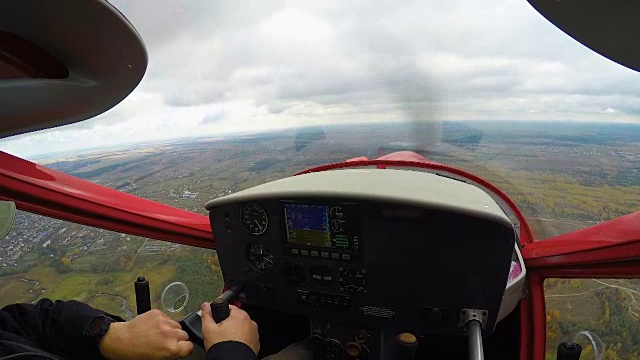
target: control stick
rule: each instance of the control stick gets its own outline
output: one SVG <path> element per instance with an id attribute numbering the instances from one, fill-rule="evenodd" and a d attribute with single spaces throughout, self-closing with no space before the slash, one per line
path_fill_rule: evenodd
<path id="1" fill-rule="evenodd" d="M 475 309 L 465 309 L 460 310 L 459 329 L 467 331 L 468 335 L 469 357 L 470 360 L 484 360 L 483 342 L 482 335 L 482 331 L 487 321 L 489 313 L 487 310 Z"/>
<path id="2" fill-rule="evenodd" d="M 466 328 L 468 332 L 469 354 L 469 360 L 484 360 L 484 356 L 482 338 L 482 323 L 477 320 L 471 320 L 466 323 Z"/>
<path id="3" fill-rule="evenodd" d="M 229 317 L 230 313 L 230 309 L 228 300 L 223 297 L 224 293 L 221 296 L 213 300 L 210 304 L 211 309 L 213 318 L 216 323 L 223 321 Z"/>
<path id="4" fill-rule="evenodd" d="M 150 290 L 149 283 L 143 276 L 139 276 L 134 283 L 134 287 L 136 299 L 137 314 L 140 315 L 146 312 L 151 310 Z"/>
<path id="5" fill-rule="evenodd" d="M 237 285 L 227 290 L 211 302 L 212 315 L 215 322 L 218 323 L 228 318 L 230 314 L 229 302 L 236 298 L 241 291 L 242 285 Z M 190 341 L 204 349 L 204 341 L 202 333 L 201 310 L 198 311 L 186 316 L 183 320 L 179 321 L 182 328 L 189 336 Z"/>

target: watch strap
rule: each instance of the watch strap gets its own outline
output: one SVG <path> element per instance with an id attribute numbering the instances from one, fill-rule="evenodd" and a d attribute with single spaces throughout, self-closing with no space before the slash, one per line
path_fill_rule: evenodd
<path id="1" fill-rule="evenodd" d="M 103 314 L 100 314 L 93 318 L 87 327 L 85 333 L 85 337 L 89 339 L 97 345 L 107 332 L 109 328 L 111 323 L 115 322 L 115 320 Z"/>

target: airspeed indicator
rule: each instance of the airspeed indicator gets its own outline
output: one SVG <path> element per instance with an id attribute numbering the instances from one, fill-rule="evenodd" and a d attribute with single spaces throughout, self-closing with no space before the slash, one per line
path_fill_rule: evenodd
<path id="1" fill-rule="evenodd" d="M 242 208 L 240 213 L 241 221 L 243 225 L 251 234 L 256 235 L 260 235 L 264 233 L 267 229 L 268 225 L 268 218 L 267 214 L 263 208 L 259 204 L 255 203 L 251 203 L 246 205 Z"/>

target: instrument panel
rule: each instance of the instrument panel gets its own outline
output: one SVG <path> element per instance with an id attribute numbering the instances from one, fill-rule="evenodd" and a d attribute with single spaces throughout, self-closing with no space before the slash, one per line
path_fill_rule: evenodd
<path id="1" fill-rule="evenodd" d="M 397 186 L 393 181 L 413 175 L 384 169 L 384 175 L 372 171 L 369 175 L 335 171 L 330 174 L 310 174 L 287 179 L 214 200 L 207 204 L 223 276 L 227 287 L 244 285 L 243 302 L 288 313 L 308 316 L 314 319 L 375 329 L 390 329 L 410 332 L 417 335 L 464 335 L 466 330 L 460 326 L 460 319 L 467 311 L 476 311 L 483 320 L 483 335 L 491 334 L 496 324 L 514 253 L 515 234 L 511 222 L 485 193 L 470 185 L 428 174 L 420 174 L 418 186 L 423 187 L 423 201 L 407 201 L 402 194 L 413 191 L 410 186 Z M 304 191 L 293 191 L 302 182 Z M 451 194 L 442 191 L 441 185 L 446 185 Z M 357 182 L 349 185 L 357 174 Z M 386 190 L 391 196 L 383 196 Z"/>
<path id="2" fill-rule="evenodd" d="M 440 214 L 418 209 L 387 207 L 368 203 L 336 202 L 341 205 L 348 204 L 349 211 L 343 215 L 344 227 L 337 232 L 332 226 L 331 210 L 341 206 L 301 200 L 275 200 L 232 206 L 224 210 L 239 220 L 226 221 L 213 213 L 214 233 L 228 221 L 232 230 L 239 226 L 243 206 L 263 207 L 271 220 L 268 228 L 257 236 L 243 229 L 227 231 L 216 237 L 220 262 L 227 287 L 245 283 L 245 302 L 283 311 L 338 321 L 354 322 L 368 326 L 409 328 L 417 334 L 435 333 L 452 335 L 460 333 L 457 314 L 465 308 L 480 307 L 492 315 L 495 323 L 509 268 L 507 264 L 500 272 L 492 268 L 485 259 L 501 255 L 511 259 L 513 231 L 505 227 L 466 219 L 449 214 Z M 491 237 L 504 239 L 505 247 L 484 246 L 478 233 Z M 483 279 L 488 269 L 502 278 L 494 287 Z M 463 246 L 472 246 L 474 250 L 451 257 L 445 254 L 457 252 Z M 363 216 L 370 219 L 361 224 Z"/>

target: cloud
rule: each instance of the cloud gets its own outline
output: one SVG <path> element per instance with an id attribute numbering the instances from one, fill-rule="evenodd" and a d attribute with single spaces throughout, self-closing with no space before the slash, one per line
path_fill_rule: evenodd
<path id="1" fill-rule="evenodd" d="M 79 149 L 83 147 L 208 134 L 213 135 L 311 125 L 423 119 L 504 119 L 515 120 L 640 121 L 640 75 L 608 60 L 581 45 L 550 24 L 525 1 L 517 0 L 462 1 L 410 0 L 372 2 L 363 0 L 344 1 L 334 0 L 301 2 L 252 0 L 223 1 L 189 0 L 113 0 L 114 5 L 127 16 L 146 42 L 150 56 L 149 70 L 140 85 L 126 100 L 106 113 L 88 121 L 43 132 L 0 140 L 0 148 L 26 156 L 46 152 L 50 149 Z"/>
<path id="2" fill-rule="evenodd" d="M 220 110 L 210 113 L 206 114 L 202 119 L 200 123 L 203 124 L 210 124 L 217 123 L 225 119 L 225 114 L 224 110 Z"/>
<path id="3" fill-rule="evenodd" d="M 157 112 L 164 111 L 166 105 L 163 94 L 143 91 L 134 91 L 125 99 L 110 110 L 91 119 L 78 123 L 64 127 L 70 129 L 81 129 L 86 128 L 91 129 L 97 126 L 108 126 L 127 121 L 150 112 Z"/>

